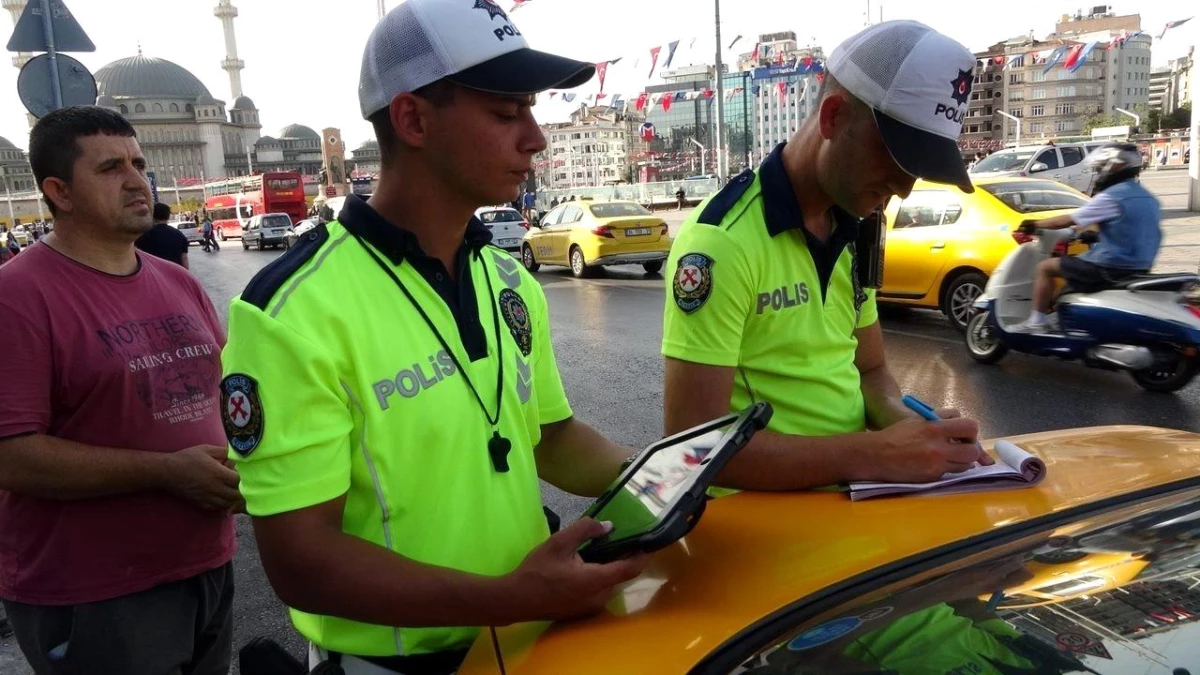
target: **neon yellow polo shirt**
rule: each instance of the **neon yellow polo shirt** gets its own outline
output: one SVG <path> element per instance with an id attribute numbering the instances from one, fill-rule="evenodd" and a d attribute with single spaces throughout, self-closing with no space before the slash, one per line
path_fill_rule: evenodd
<path id="1" fill-rule="evenodd" d="M 867 665 L 903 675 L 922 673 L 965 673 L 993 675 L 1037 672 L 1036 664 L 1016 652 L 1007 644 L 1021 638 L 1021 633 L 999 618 L 976 623 L 969 618 L 958 615 L 950 605 L 942 603 L 900 618 L 864 635 L 847 646 L 844 653 Z"/>
<path id="2" fill-rule="evenodd" d="M 857 346 L 855 330 L 874 324 L 878 318 L 873 289 L 866 289 L 856 302 L 851 246 L 858 234 L 858 220 L 834 207 L 835 229 L 828 242 L 821 243 L 803 227 L 800 208 L 782 163 L 782 144 L 772 152 L 757 171 L 745 171 L 692 212 L 673 243 L 667 267 L 669 278 L 664 314 L 662 353 L 667 357 L 700 364 L 738 368 L 729 411 L 740 410 L 758 400 L 771 403 L 775 411 L 768 428 L 789 435 L 824 436 L 863 431 L 866 426 L 865 405 L 854 360 Z"/>
<path id="3" fill-rule="evenodd" d="M 509 254 L 485 244 L 491 237 L 484 224 L 473 220 L 458 258 L 458 284 L 450 283 L 442 264 L 423 255 L 411 234 L 392 226 L 360 199 L 350 196 L 337 221 L 306 234 L 299 244 L 261 271 L 232 304 L 222 387 L 225 426 L 250 515 L 265 516 L 310 507 L 346 495 L 344 531 L 416 561 L 494 577 L 511 572 L 548 534 L 534 458 L 542 426 L 569 418 L 572 414 L 561 383 L 549 337 L 546 301 L 540 286 Z M 479 631 L 474 628 L 394 628 L 292 611 L 293 623 L 304 636 L 325 649 L 362 656 L 412 655 L 468 647 Z M 498 370 L 503 365 L 503 399 L 498 432 L 512 443 L 507 472 L 497 472 L 487 448 L 494 432 L 458 367 L 409 300 L 366 251 L 368 245 L 397 276 L 438 329 L 475 386 L 489 413 L 495 414 Z"/>

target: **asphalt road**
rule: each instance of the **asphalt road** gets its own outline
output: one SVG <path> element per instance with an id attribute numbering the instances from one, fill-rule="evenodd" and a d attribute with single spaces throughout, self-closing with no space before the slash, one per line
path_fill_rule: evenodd
<path id="1" fill-rule="evenodd" d="M 1115 424 L 1140 424 L 1200 431 L 1200 382 L 1175 395 L 1157 395 L 1141 392 L 1126 375 L 1091 370 L 1075 364 L 1011 354 L 996 366 L 979 366 L 967 356 L 960 336 L 934 311 L 883 309 L 889 365 L 903 389 L 936 406 L 953 406 L 979 421 L 985 438 L 1065 428 Z M 575 280 L 566 269 L 544 267 L 538 275 L 549 301 L 553 342 L 566 389 L 577 415 L 615 441 L 641 448 L 661 436 L 662 360 L 659 355 L 664 279 L 643 275 L 640 267 L 611 268 L 597 279 Z M 238 524 L 240 550 L 235 562 L 237 586 L 235 649 L 259 634 L 272 637 L 300 655 L 304 647 L 263 575 L 249 522 L 242 516 Z M 193 246 L 191 268 L 204 285 L 222 317 L 226 315 L 230 298 L 239 293 L 257 270 L 280 254 L 275 251 L 242 251 L 238 240 L 230 240 L 220 252 L 206 254 Z M 1185 173 L 1177 171 L 1147 178 L 1147 184 L 1161 195 L 1165 208 L 1179 215 Z M 568 521 L 577 517 L 587 502 L 545 486 L 546 502 Z M 0 641 L 0 673 L 18 675 L 28 673 L 11 639 Z"/>

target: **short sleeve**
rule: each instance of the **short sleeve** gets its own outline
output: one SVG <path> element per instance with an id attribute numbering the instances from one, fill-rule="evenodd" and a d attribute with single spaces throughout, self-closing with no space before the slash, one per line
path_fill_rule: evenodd
<path id="1" fill-rule="evenodd" d="M 1088 203 L 1081 207 L 1072 214 L 1072 219 L 1078 225 L 1086 227 L 1108 221 L 1121 216 L 1120 206 L 1117 200 L 1107 193 L 1100 193 L 1091 199 Z"/>
<path id="2" fill-rule="evenodd" d="M 685 226 L 673 243 L 668 272 L 663 324 L 662 354 L 666 357 L 708 365 L 729 367 L 738 365 L 743 334 L 754 300 L 753 282 L 747 257 L 741 246 L 722 227 L 693 223 Z"/>
<path id="3" fill-rule="evenodd" d="M 535 336 L 533 371 L 535 389 L 537 396 L 539 424 L 544 425 L 555 423 L 572 417 L 573 413 L 566 395 L 556 361 L 549 329 L 548 310 L 545 297 L 539 286 L 536 290 L 537 297 L 533 299 L 536 314 L 534 318 Z"/>
<path id="4" fill-rule="evenodd" d="M 230 311 L 229 340 L 222 354 L 224 378 L 221 385 L 222 412 L 230 444 L 230 455 L 241 478 L 241 490 L 251 515 L 264 516 L 302 509 L 333 500 L 349 491 L 351 470 L 351 438 L 354 426 L 351 406 L 356 403 L 342 386 L 335 366 L 327 351 L 248 303 L 235 298 Z M 232 417 L 240 404 L 246 406 L 250 421 L 239 428 Z"/>
<path id="5" fill-rule="evenodd" d="M 0 293 L 0 343 L 8 356 L 0 364 L 0 423 L 0 439 L 31 433 L 46 433 L 51 425 L 53 414 L 52 396 L 54 375 L 50 336 L 44 325 L 34 318 L 37 312 L 30 311 L 23 299 Z M 19 290 L 10 286 L 10 291 Z"/>
<path id="6" fill-rule="evenodd" d="M 878 311 L 876 297 L 876 290 L 872 288 L 870 289 L 864 289 L 867 298 L 861 307 L 859 319 L 857 326 L 858 329 L 869 327 L 878 321 Z"/>
<path id="7" fill-rule="evenodd" d="M 189 250 L 189 242 L 186 235 L 177 230 L 173 230 L 173 234 L 176 238 L 180 253 L 187 253 Z"/>

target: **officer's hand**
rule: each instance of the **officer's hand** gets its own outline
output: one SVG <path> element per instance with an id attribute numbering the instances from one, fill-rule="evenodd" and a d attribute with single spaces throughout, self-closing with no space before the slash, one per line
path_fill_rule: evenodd
<path id="1" fill-rule="evenodd" d="M 209 510 L 230 510 L 241 504 L 241 497 L 238 490 L 239 478 L 237 473 L 226 465 L 227 449 L 221 446 L 199 445 L 163 456 L 166 463 L 165 489 L 170 493 L 201 508 Z"/>
<path id="2" fill-rule="evenodd" d="M 611 530 L 611 526 L 589 518 L 583 518 L 558 532 L 532 551 L 510 576 L 511 590 L 517 616 L 524 620 L 556 620 L 580 617 L 600 612 L 612 595 L 615 586 L 638 576 L 649 565 L 650 555 L 643 554 L 606 564 L 585 563 L 576 552 L 588 540 L 604 536 Z"/>
<path id="3" fill-rule="evenodd" d="M 861 480 L 874 480 L 894 482 L 926 482 L 936 480 L 946 473 L 956 473 L 969 469 L 976 461 L 987 466 L 995 461 L 977 446 L 978 424 L 972 420 L 954 416 L 934 423 L 918 418 L 908 418 L 872 435 L 876 442 L 864 453 Z"/>

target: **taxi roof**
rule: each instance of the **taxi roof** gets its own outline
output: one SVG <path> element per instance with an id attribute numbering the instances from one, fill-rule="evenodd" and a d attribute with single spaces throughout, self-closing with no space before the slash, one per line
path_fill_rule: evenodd
<path id="1" fill-rule="evenodd" d="M 710 502 L 697 528 L 682 541 L 656 554 L 651 568 L 614 598 L 605 613 L 586 620 L 556 625 L 528 624 L 497 630 L 508 675 L 571 673 L 685 672 L 745 628 L 801 599 L 889 564 L 1063 511 L 1135 493 L 1200 484 L 1200 434 L 1147 427 L 1117 426 L 1030 434 L 1006 439 L 1045 459 L 1048 476 L 1039 487 L 941 496 L 888 498 L 851 502 L 843 492 L 741 493 Z M 492 643 L 485 632 L 459 675 L 496 672 Z"/>

